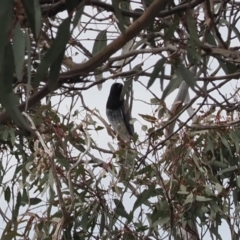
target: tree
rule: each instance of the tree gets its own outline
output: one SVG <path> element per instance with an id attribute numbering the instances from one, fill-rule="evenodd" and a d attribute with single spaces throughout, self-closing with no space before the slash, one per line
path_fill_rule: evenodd
<path id="1" fill-rule="evenodd" d="M 0 121 L 2 162 L 0 166 L 2 191 L 8 211 L 0 210 L 5 223 L 1 239 L 29 239 L 34 235 L 35 239 L 167 239 L 206 239 L 207 235 L 215 239 L 223 239 L 219 233 L 223 223 L 229 227 L 229 239 L 239 239 L 239 194 L 240 190 L 239 163 L 239 148 L 240 136 L 238 111 L 239 107 L 238 88 L 229 87 L 240 75 L 237 67 L 240 61 L 239 46 L 240 34 L 238 29 L 240 4 L 234 1 L 209 1 L 197 0 L 178 2 L 163 0 L 123 1 L 73 0 L 64 1 L 56 0 L 21 1 L 1 0 L 0 5 L 0 100 L 1 106 Z M 134 98 L 137 83 L 153 97 L 148 103 L 143 95 L 141 101 L 152 109 L 131 121 L 141 121 L 141 137 L 138 130 L 130 143 L 123 144 L 120 138 L 117 146 L 115 134 L 100 111 L 91 108 L 84 95 L 96 86 L 101 90 L 102 86 L 114 79 L 121 79 L 126 97 L 134 108 L 136 102 Z M 95 132 L 107 134 L 115 139 L 107 148 L 93 137 Z M 60 110 L 61 104 L 68 105 L 68 112 Z M 132 207 L 126 198 L 130 196 L 133 201 Z"/>

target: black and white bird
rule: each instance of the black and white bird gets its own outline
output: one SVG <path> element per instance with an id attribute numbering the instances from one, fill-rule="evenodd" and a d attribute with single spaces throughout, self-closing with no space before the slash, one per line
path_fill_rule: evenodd
<path id="1" fill-rule="evenodd" d="M 130 140 L 134 133 L 134 129 L 133 124 L 130 123 L 131 118 L 130 109 L 127 103 L 128 102 L 124 100 L 124 96 L 122 96 L 123 84 L 119 83 L 114 83 L 111 87 L 109 96 L 107 101 L 106 108 L 106 114 L 110 124 L 115 131 L 122 140 L 126 142 L 130 141 Z"/>

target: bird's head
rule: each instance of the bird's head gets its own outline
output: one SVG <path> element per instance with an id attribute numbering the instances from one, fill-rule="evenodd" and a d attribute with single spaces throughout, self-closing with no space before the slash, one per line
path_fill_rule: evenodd
<path id="1" fill-rule="evenodd" d="M 123 87 L 123 84 L 119 83 L 115 83 L 111 86 L 110 95 L 113 96 L 119 100 L 120 100 Z"/>
<path id="2" fill-rule="evenodd" d="M 114 83 L 111 87 L 110 92 L 107 103 L 107 108 L 111 109 L 115 109 L 120 108 L 123 104 L 123 100 L 121 96 L 122 91 L 123 87 L 123 84 L 119 83 Z"/>

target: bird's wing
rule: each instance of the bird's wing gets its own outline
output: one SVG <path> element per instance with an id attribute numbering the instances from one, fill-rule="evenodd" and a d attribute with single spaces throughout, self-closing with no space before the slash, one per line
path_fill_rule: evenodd
<path id="1" fill-rule="evenodd" d="M 123 104 L 121 105 L 121 109 L 124 122 L 129 134 L 130 134 L 132 137 L 134 133 L 134 129 L 133 124 L 130 124 L 131 116 L 130 107 L 128 105 L 126 100 L 123 100 Z"/>

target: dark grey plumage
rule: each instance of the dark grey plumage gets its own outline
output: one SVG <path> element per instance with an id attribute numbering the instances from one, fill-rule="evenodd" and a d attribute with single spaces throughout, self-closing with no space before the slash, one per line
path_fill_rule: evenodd
<path id="1" fill-rule="evenodd" d="M 110 124 L 122 140 L 126 141 L 130 140 L 134 133 L 134 128 L 132 124 L 130 124 L 131 117 L 130 110 L 126 101 L 125 101 L 123 95 L 122 97 L 123 84 L 119 83 L 114 83 L 111 87 L 109 96 L 107 101 L 106 108 L 106 114 Z"/>

